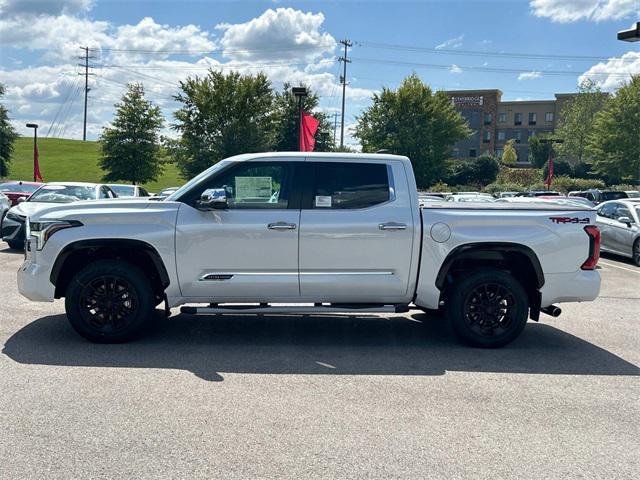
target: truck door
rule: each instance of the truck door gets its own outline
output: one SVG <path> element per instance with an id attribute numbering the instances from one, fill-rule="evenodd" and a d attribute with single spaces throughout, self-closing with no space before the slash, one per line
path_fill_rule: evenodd
<path id="1" fill-rule="evenodd" d="M 209 301 L 267 301 L 285 298 L 295 300 L 299 297 L 298 265 L 299 201 L 292 194 L 292 189 L 297 161 L 256 161 L 238 162 L 198 187 L 192 198 L 198 198 L 205 189 L 226 187 L 229 208 L 225 210 L 201 211 L 188 202 L 179 208 L 176 230 L 176 261 L 181 292 L 184 296 L 205 298 Z"/>
<path id="2" fill-rule="evenodd" d="M 302 201 L 299 262 L 301 296 L 314 301 L 337 302 L 401 302 L 407 294 L 410 275 L 415 224 L 412 215 L 412 201 L 409 197 L 406 174 L 400 162 L 362 161 L 323 161 L 315 158 L 308 162 L 308 176 Z"/>

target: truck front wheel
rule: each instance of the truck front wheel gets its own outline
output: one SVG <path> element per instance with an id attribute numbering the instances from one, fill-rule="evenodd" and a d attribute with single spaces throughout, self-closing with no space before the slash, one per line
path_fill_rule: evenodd
<path id="1" fill-rule="evenodd" d="M 81 269 L 71 280 L 66 292 L 65 305 L 67 316 L 74 329 L 81 335 L 91 341 L 99 343 L 112 343 L 125 342 L 134 338 L 152 316 L 155 310 L 154 303 L 155 297 L 149 280 L 139 268 L 126 262 L 115 260 L 99 260 Z"/>
<path id="2" fill-rule="evenodd" d="M 528 297 L 526 292 L 519 282 L 507 273 L 497 270 L 485 270 L 480 272 L 465 275 L 462 279 L 455 280 L 447 301 L 449 318 L 457 335 L 464 341 L 473 346 L 487 348 L 494 348 L 501 347 L 515 340 L 523 330 L 527 322 L 528 314 Z"/>

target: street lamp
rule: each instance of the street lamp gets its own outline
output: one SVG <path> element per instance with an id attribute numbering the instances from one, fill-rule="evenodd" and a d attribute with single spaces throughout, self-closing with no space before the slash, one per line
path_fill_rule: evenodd
<path id="1" fill-rule="evenodd" d="M 298 117 L 298 121 L 299 143 L 299 150 L 301 150 L 302 140 L 302 103 L 304 97 L 308 96 L 308 92 L 306 87 L 293 87 L 292 90 L 293 95 L 298 98 L 298 110 L 299 108 Z"/>
<path id="2" fill-rule="evenodd" d="M 34 151 L 33 182 L 37 181 L 37 171 L 39 170 L 38 165 L 38 159 L 37 138 L 37 134 L 38 124 L 34 123 L 27 123 L 26 126 L 28 128 L 33 128 L 34 132 L 34 146 L 33 153 Z"/>
<path id="3" fill-rule="evenodd" d="M 617 33 L 617 39 L 621 41 L 634 42 L 640 41 L 640 22 L 636 22 L 634 26 L 627 30 L 622 30 Z"/>

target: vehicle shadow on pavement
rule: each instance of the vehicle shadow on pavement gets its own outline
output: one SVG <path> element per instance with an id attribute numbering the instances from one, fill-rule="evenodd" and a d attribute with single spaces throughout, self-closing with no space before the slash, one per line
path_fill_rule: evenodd
<path id="1" fill-rule="evenodd" d="M 383 317 L 250 315 L 198 316 L 179 314 L 165 320 L 159 314 L 157 324 L 140 340 L 127 344 L 97 345 L 84 340 L 73 331 L 64 315 L 47 316 L 34 321 L 10 337 L 2 352 L 18 363 L 38 365 L 178 369 L 190 371 L 206 381 L 223 381 L 223 373 L 366 375 L 442 375 L 449 371 L 550 374 L 599 375 L 640 375 L 640 368 L 595 345 L 548 325 L 530 322 L 521 337 L 509 346 L 496 350 L 475 349 L 458 344 L 443 318 L 415 312 L 410 316 Z"/>

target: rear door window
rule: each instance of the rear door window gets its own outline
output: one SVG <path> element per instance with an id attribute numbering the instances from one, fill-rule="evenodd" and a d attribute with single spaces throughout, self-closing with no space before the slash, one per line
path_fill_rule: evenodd
<path id="1" fill-rule="evenodd" d="M 390 185 L 388 172 L 386 164 L 370 163 L 323 162 L 317 162 L 315 166 L 315 174 L 312 201 L 312 209 L 357 209 L 370 207 L 389 201 L 390 197 Z"/>

